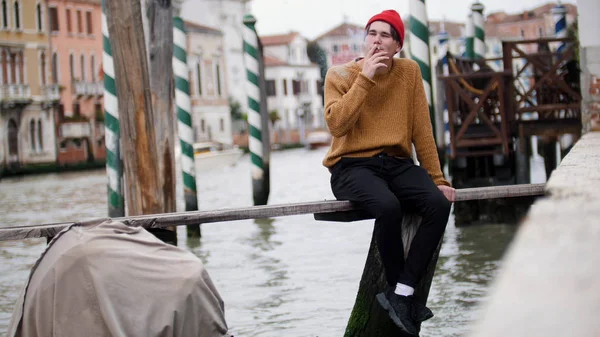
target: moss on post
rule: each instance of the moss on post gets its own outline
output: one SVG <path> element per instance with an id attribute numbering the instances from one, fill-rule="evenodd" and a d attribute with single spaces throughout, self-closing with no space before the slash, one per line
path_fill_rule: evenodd
<path id="1" fill-rule="evenodd" d="M 383 310 L 376 299 L 376 295 L 388 286 L 380 256 L 377 248 L 374 231 L 354 306 L 345 331 L 344 337 L 405 337 L 401 331 L 391 320 L 385 310 Z M 415 301 L 426 304 L 441 245 L 441 241 L 431 260 L 423 278 L 415 288 Z M 406 215 L 403 220 L 402 226 L 404 247 L 406 256 L 412 240 L 420 222 L 420 218 L 412 215 Z"/>

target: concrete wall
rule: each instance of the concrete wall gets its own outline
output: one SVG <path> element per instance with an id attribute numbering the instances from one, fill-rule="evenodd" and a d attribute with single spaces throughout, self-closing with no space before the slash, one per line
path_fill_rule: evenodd
<path id="1" fill-rule="evenodd" d="M 600 132 L 592 132 L 584 135 L 552 174 L 546 185 L 547 196 L 533 205 L 510 247 L 498 277 L 491 289 L 489 301 L 483 312 L 483 316 L 469 336 L 504 337 L 569 336 L 573 337 L 596 336 L 600 333 L 600 291 L 598 285 L 600 274 L 600 250 L 598 245 L 600 238 Z"/>

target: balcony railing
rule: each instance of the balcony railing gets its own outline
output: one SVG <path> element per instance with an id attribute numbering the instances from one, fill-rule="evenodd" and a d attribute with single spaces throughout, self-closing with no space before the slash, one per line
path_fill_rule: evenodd
<path id="1" fill-rule="evenodd" d="M 31 96 L 31 91 L 29 85 L 23 84 L 4 84 L 0 86 L 0 100 L 7 101 L 30 101 L 32 97 Z"/>
<path id="2" fill-rule="evenodd" d="M 102 96 L 104 90 L 102 82 L 92 82 L 74 81 L 72 85 L 72 89 L 73 93 L 78 96 Z"/>
<path id="3" fill-rule="evenodd" d="M 42 94 L 47 101 L 56 101 L 60 100 L 60 92 L 59 85 L 57 84 L 52 84 L 48 85 L 42 86 Z"/>
<path id="4" fill-rule="evenodd" d="M 77 122 L 65 122 L 60 125 L 60 137 L 65 138 L 77 138 L 90 137 L 91 133 L 91 127 L 89 121 L 81 121 Z"/>

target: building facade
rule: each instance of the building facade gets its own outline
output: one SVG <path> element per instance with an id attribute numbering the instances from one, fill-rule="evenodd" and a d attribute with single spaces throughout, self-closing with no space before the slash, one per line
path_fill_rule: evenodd
<path id="1" fill-rule="evenodd" d="M 189 70 L 190 96 L 192 104 L 192 125 L 195 142 L 211 140 L 229 144 L 232 144 L 232 125 L 228 99 L 228 83 L 226 74 L 227 64 L 225 60 L 225 45 L 223 31 L 186 21 L 185 25 L 187 32 L 187 58 Z"/>
<path id="2" fill-rule="evenodd" d="M 184 2 L 182 6 L 181 17 L 189 22 L 209 27 L 220 30 L 223 34 L 223 48 L 224 58 L 228 61 L 224 73 L 229 85 L 228 94 L 233 101 L 240 104 L 244 112 L 248 113 L 248 108 L 246 92 L 246 73 L 243 56 L 243 39 L 242 35 L 243 19 L 244 14 L 248 13 L 247 6 L 248 0 L 198 0 Z"/>
<path id="3" fill-rule="evenodd" d="M 315 40 L 320 47 L 324 50 L 327 56 L 327 65 L 329 67 L 346 63 L 363 55 L 363 48 L 365 33 L 364 27 L 350 23 L 344 22 L 316 38 Z"/>
<path id="4" fill-rule="evenodd" d="M 0 82 L 0 171 L 17 169 L 26 166 L 53 163 L 56 157 L 55 136 L 55 125 L 53 117 L 53 104 L 58 101 L 58 87 L 50 81 L 50 50 L 46 2 L 37 0 L 2 0 L 0 4 Z"/>
<path id="5" fill-rule="evenodd" d="M 48 0 L 48 13 L 50 34 L 52 83 L 58 84 L 60 88 L 60 102 L 56 110 L 58 156 L 57 163 L 61 165 L 93 161 L 103 161 L 106 156 L 104 135 L 103 84 L 101 77 L 101 65 L 102 59 L 101 0 Z"/>
<path id="6" fill-rule="evenodd" d="M 278 116 L 271 121 L 279 120 L 272 125 L 276 130 L 288 131 L 296 129 L 301 132 L 325 127 L 323 113 L 322 94 L 320 90 L 322 81 L 319 66 L 310 62 L 307 52 L 307 39 L 294 31 L 288 34 L 265 36 L 260 37 L 263 47 L 267 101 L 267 108 L 271 116 Z"/>

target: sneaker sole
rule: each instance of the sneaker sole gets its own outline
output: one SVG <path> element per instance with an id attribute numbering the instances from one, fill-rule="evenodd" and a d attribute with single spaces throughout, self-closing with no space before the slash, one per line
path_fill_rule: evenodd
<path id="1" fill-rule="evenodd" d="M 384 293 L 380 293 L 376 295 L 377 300 L 382 307 L 382 308 L 387 311 L 389 316 L 391 319 L 402 331 L 410 336 L 414 336 L 416 335 L 410 333 L 397 316 L 393 308 L 387 298 L 386 298 Z"/>

